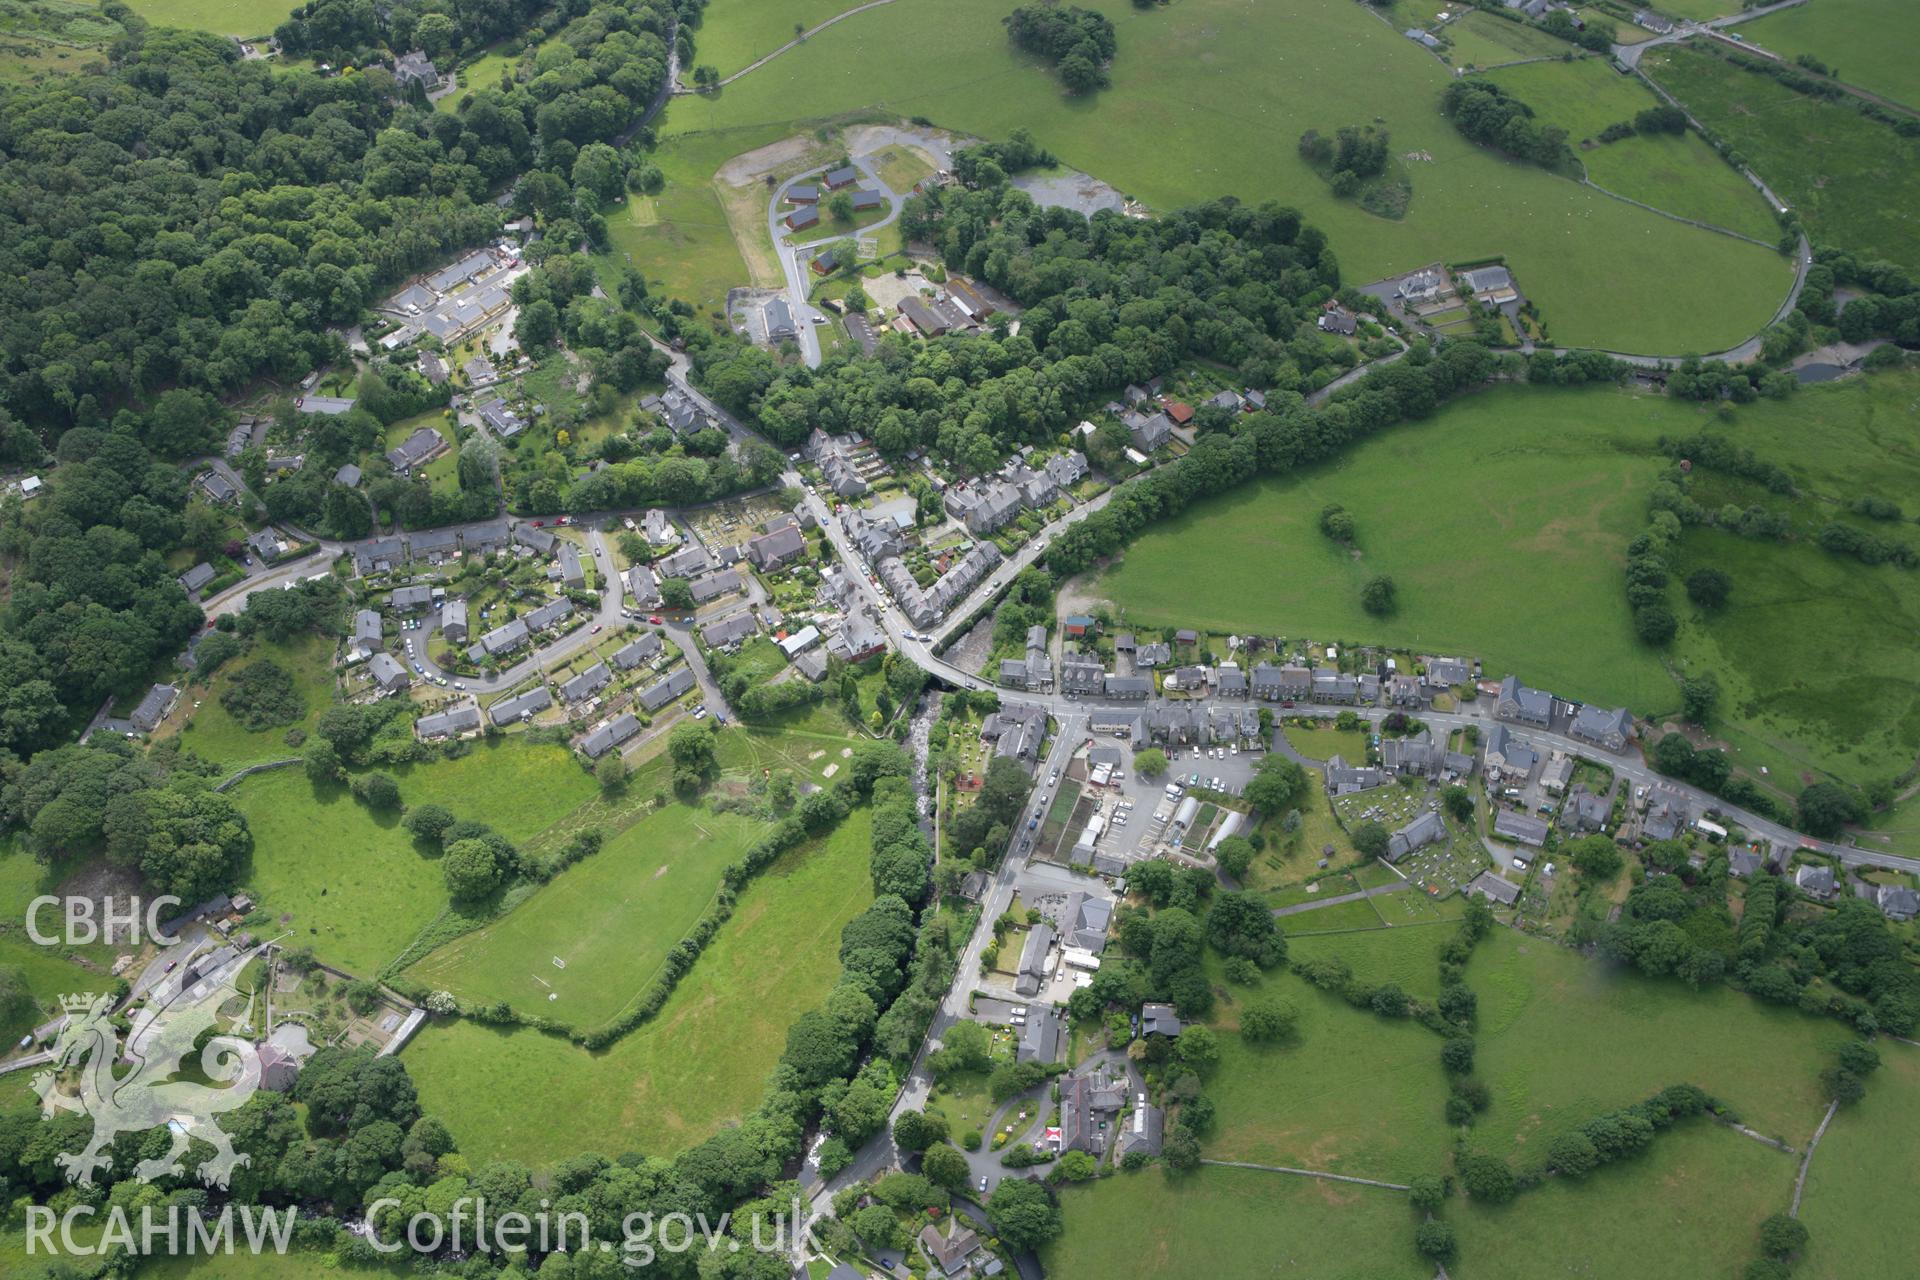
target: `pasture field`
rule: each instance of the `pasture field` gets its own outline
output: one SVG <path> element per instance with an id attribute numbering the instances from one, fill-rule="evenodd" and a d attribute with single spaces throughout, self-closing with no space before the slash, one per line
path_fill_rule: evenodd
<path id="1" fill-rule="evenodd" d="M 396 815 L 375 815 L 340 786 L 318 792 L 299 767 L 252 776 L 227 793 L 248 820 L 255 844 L 250 867 L 242 872 L 242 881 L 258 902 L 259 919 L 277 921 L 289 934 L 287 946 L 310 946 L 322 961 L 359 976 L 372 976 L 391 960 L 447 905 L 447 895 L 438 861 L 422 855 Z"/>
<path id="2" fill-rule="evenodd" d="M 268 36 L 289 17 L 295 5 L 288 0 L 129 0 L 129 7 L 154 26 L 202 30 L 237 37 Z"/>
<path id="3" fill-rule="evenodd" d="M 51 867 L 38 861 L 13 835 L 0 840 L 0 936 L 0 968 L 18 968 L 23 974 L 28 990 L 42 1012 L 63 994 L 89 990 L 104 991 L 112 981 L 108 972 L 116 954 L 126 949 L 96 944 L 80 947 L 51 947 L 35 944 L 25 931 L 28 906 L 34 898 L 58 893 L 60 885 L 79 867 L 72 863 Z M 9 1047 L 46 1017 L 44 1013 L 10 1022 L 0 1020 L 0 1047 Z M 58 907 L 44 910 L 38 925 L 44 934 L 60 929 Z M 27 1076 L 20 1076 L 13 1083 L 25 1084 Z"/>
<path id="4" fill-rule="evenodd" d="M 1877 1044 L 1884 1066 L 1868 1080 L 1865 1100 L 1838 1113 L 1812 1160 L 1800 1214 L 1811 1235 L 1810 1247 L 1795 1273 L 1816 1280 L 1848 1280 L 1852 1277 L 1897 1275 L 1911 1265 L 1911 1252 L 1880 1229 L 1882 1224 L 1909 1211 L 1912 1198 L 1912 1157 L 1920 1147 L 1920 1049 L 1881 1038 Z"/>
<path id="5" fill-rule="evenodd" d="M 1794 93 L 1763 74 L 1744 71 L 1709 52 L 1681 44 L 1650 50 L 1640 66 L 1745 157 L 1776 193 L 1799 211 L 1814 243 L 1846 249 L 1863 258 L 1883 258 L 1910 268 L 1920 267 L 1920 225 L 1909 214 L 1920 202 L 1920 139 L 1908 138 L 1846 106 Z"/>
<path id="6" fill-rule="evenodd" d="M 403 1057 L 428 1111 L 443 1118 L 471 1160 L 509 1158 L 536 1165 L 584 1152 L 671 1154 L 700 1141 L 755 1106 L 794 1017 L 823 998 L 837 977 L 839 930 L 872 900 L 868 872 L 870 813 L 860 809 L 826 839 L 788 854 L 748 886 L 730 919 L 683 979 L 659 1016 L 603 1052 L 591 1054 L 558 1037 L 462 1020 L 433 1022 L 408 1046 Z"/>
<path id="7" fill-rule="evenodd" d="M 704 14 L 700 26 L 692 31 L 695 48 L 694 65 L 706 64 L 715 67 L 723 79 L 795 38 L 799 29 L 805 30 L 860 4 L 864 0 L 730 0 L 725 4 L 714 6 Z M 691 66 L 682 69 L 682 79 L 691 84 Z"/>
<path id="8" fill-rule="evenodd" d="M 691 169 L 704 181 L 726 159 L 779 137 L 856 117 L 917 116 L 974 136 L 1001 137 L 1022 126 L 1067 163 L 1163 210 L 1222 195 L 1292 202 L 1329 235 L 1347 281 L 1371 280 L 1435 259 L 1458 261 L 1500 254 L 1547 316 L 1557 341 L 1657 353 L 1728 348 L 1763 327 L 1791 283 L 1790 266 L 1770 250 L 1685 226 L 1525 165 L 1507 162 L 1463 139 L 1437 110 L 1449 69 L 1350 0 L 1302 0 L 1282 6 L 1208 0 L 1142 11 L 1118 0 L 1095 0 L 1116 24 L 1119 47 L 1110 88 L 1086 100 L 1065 97 L 1054 76 L 1009 51 L 1002 28 L 973 8 L 927 0 L 899 0 L 839 24 L 715 95 L 674 100 L 661 127 L 664 157 L 687 145 L 709 159 Z M 1378 118 L 1391 131 L 1395 152 L 1425 151 L 1433 162 L 1410 164 L 1415 197 L 1404 220 L 1382 220 L 1334 196 L 1296 153 L 1299 134 Z M 703 201 L 685 228 L 653 232 L 660 252 L 723 256 L 731 251 L 705 243 L 716 211 Z"/>
<path id="9" fill-rule="evenodd" d="M 1684 217 L 1696 219 L 1772 244 L 1781 230 L 1764 198 L 1748 181 L 1717 155 L 1698 133 L 1690 130 L 1683 135 L 1636 135 L 1610 143 L 1598 143 L 1598 137 L 1610 124 L 1631 120 L 1640 112 L 1661 104 L 1639 79 L 1616 73 L 1604 58 L 1584 58 L 1573 62 L 1545 61 L 1498 69 L 1488 77 L 1526 102 L 1543 122 L 1565 128 L 1591 180 L 1603 188 Z"/>
<path id="10" fill-rule="evenodd" d="M 1368 734 L 1361 730 L 1345 731 L 1334 729 L 1329 721 L 1325 727 L 1311 727 L 1289 724 L 1282 727 L 1286 740 L 1298 753 L 1310 759 L 1324 761 L 1338 754 L 1350 765 L 1359 765 L 1365 762 Z"/>
<path id="11" fill-rule="evenodd" d="M 1295 1038 L 1283 1044 L 1255 1047 L 1224 1031 L 1220 1036 L 1221 1060 L 1206 1087 L 1218 1107 L 1219 1123 L 1205 1146 L 1208 1158 L 1277 1164 L 1399 1182 L 1442 1167 L 1452 1136 L 1442 1116 L 1447 1084 L 1439 1061 L 1441 1038 L 1410 1021 L 1383 1019 L 1357 1010 L 1289 973 L 1272 973 L 1259 988 L 1262 997 L 1289 999 L 1301 1013 Z M 1422 930 L 1437 945 L 1441 932 Z"/>
<path id="12" fill-rule="evenodd" d="M 610 1021 L 652 984 L 666 956 L 712 903 L 722 868 L 752 844 L 764 826 L 738 814 L 714 814 L 674 803 L 609 838 L 600 852 L 565 870 L 521 904 L 482 928 L 439 947 L 407 971 L 414 980 L 452 993 L 467 1007 L 501 1001 L 584 1030 Z"/>
<path id="13" fill-rule="evenodd" d="M 1797 6 L 1739 26 L 1736 30 L 1758 45 L 1789 59 L 1805 54 L 1823 61 L 1842 81 L 1909 105 L 1920 105 L 1920 69 L 1912 53 L 1920 44 L 1920 10 L 1902 0 L 1820 0 L 1819 6 Z"/>
<path id="14" fill-rule="evenodd" d="M 1525 59 L 1540 58 L 1558 58 L 1570 49 L 1568 44 L 1545 32 L 1527 25 L 1508 21 L 1485 13 L 1470 10 L 1462 17 L 1441 29 L 1441 33 L 1453 46 L 1448 56 L 1453 65 L 1486 68 Z"/>
<path id="15" fill-rule="evenodd" d="M 1633 637 L 1618 577 L 1625 544 L 1643 525 L 1648 484 L 1665 462 L 1651 452 L 1656 439 L 1721 430 L 1792 473 L 1805 494 L 1796 504 L 1817 528 L 1851 496 L 1920 493 L 1920 450 L 1906 408 L 1920 392 L 1920 376 L 1904 373 L 1852 379 L 1718 415 L 1685 402 L 1626 391 L 1506 388 L 1453 403 L 1424 423 L 1372 438 L 1325 468 L 1255 483 L 1155 527 L 1100 582 L 1132 623 L 1390 642 L 1434 651 L 1461 649 L 1563 696 L 1625 704 L 1643 715 L 1677 711 L 1675 687 L 1656 656 Z M 1684 622 L 1671 654 L 1679 670 L 1711 665 L 1727 690 L 1714 728 L 1743 764 L 1783 773 L 1828 773 L 1854 784 L 1898 772 L 1920 751 L 1920 687 L 1895 618 L 1920 619 L 1920 584 L 1912 573 L 1840 560 L 1803 543 L 1765 544 L 1697 530 L 1685 539 L 1676 578 L 1710 558 L 1735 578 L 1733 600 L 1713 618 L 1697 617 L 1678 588 L 1672 594 Z M 1316 515 L 1327 502 L 1341 502 L 1357 517 L 1361 555 L 1356 559 L 1318 535 Z M 1384 571 L 1399 588 L 1399 613 L 1382 622 L 1358 608 L 1359 585 Z M 1255 591 L 1230 566 L 1257 557 L 1268 566 Z M 1844 635 L 1850 663 L 1837 667 L 1818 656 L 1832 637 Z"/>
<path id="16" fill-rule="evenodd" d="M 182 702 L 191 710 L 176 730 L 184 746 L 230 772 L 254 763 L 296 756 L 299 751 L 286 745 L 285 736 L 295 726 L 310 733 L 322 712 L 330 705 L 335 685 L 330 642 L 318 636 L 307 636 L 282 644 L 258 639 L 249 651 L 223 665 L 206 684 L 188 684 L 182 689 Z M 237 672 L 261 660 L 272 660 L 291 674 L 305 704 L 306 715 L 294 724 L 278 726 L 257 732 L 247 729 L 221 705 L 220 698 Z"/>
<path id="17" fill-rule="evenodd" d="M 268 1280 L 378 1280 L 394 1280 L 412 1274 L 403 1262 L 380 1267 L 344 1262 L 333 1254 L 295 1250 L 283 1255 L 238 1250 L 231 1254 L 158 1257 L 137 1266 L 132 1274 L 139 1280 Z"/>
<path id="18" fill-rule="evenodd" d="M 1826 1107 L 1818 1078 L 1838 1044 L 1851 1034 L 1841 1023 L 1762 1003 L 1723 986 L 1694 991 L 1677 982 L 1658 982 L 1592 962 L 1549 943 L 1497 928 L 1476 950 L 1466 978 L 1479 997 L 1477 1073 L 1493 1090 L 1494 1103 L 1475 1128 L 1476 1141 L 1486 1149 L 1537 1165 L 1550 1139 L 1602 1112 L 1639 1101 L 1671 1083 L 1693 1083 L 1726 1102 L 1748 1126 L 1799 1147 L 1812 1135 Z M 1765 1146 L 1740 1138 L 1737 1143 L 1767 1154 Z"/>
<path id="19" fill-rule="evenodd" d="M 1394 983 L 1414 997 L 1430 1000 L 1439 996 L 1438 951 L 1455 931 L 1452 927 L 1379 929 L 1357 933 L 1310 933 L 1320 912 L 1306 912 L 1279 920 L 1288 937 L 1288 959 L 1314 960 L 1333 957 L 1344 961 L 1359 979 L 1370 984 Z"/>
<path id="20" fill-rule="evenodd" d="M 514 842 L 527 841 L 599 793 L 596 783 L 567 748 L 555 743 L 537 744 L 512 737 L 476 741 L 465 755 L 396 771 L 407 804 L 437 803 L 447 807 L 459 818 L 483 821 Z"/>
<path id="21" fill-rule="evenodd" d="M 1493 1206 L 1458 1198 L 1444 1212 L 1458 1234 L 1460 1256 L 1448 1272 L 1465 1280 L 1530 1280 L 1547 1275 L 1575 1275 L 1606 1280 L 1734 1280 L 1757 1254 L 1758 1225 L 1767 1215 L 1785 1211 L 1791 1196 L 1795 1158 L 1699 1118 L 1662 1133 L 1647 1152 L 1578 1180 L 1552 1178 L 1508 1204 Z"/>
<path id="22" fill-rule="evenodd" d="M 1058 1280 L 1136 1280 L 1169 1275 L 1206 1276 L 1221 1280 L 1429 1280 L 1433 1264 L 1422 1262 L 1412 1247 L 1415 1220 L 1403 1193 L 1249 1170 L 1205 1167 L 1174 1179 L 1153 1168 L 1065 1188 L 1061 1196 L 1066 1232 L 1040 1253 L 1047 1275 Z"/>

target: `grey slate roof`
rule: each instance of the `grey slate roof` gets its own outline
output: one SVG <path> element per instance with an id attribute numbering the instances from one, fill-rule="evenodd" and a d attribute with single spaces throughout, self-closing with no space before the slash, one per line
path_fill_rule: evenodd
<path id="1" fill-rule="evenodd" d="M 570 703 L 584 700 L 608 685 L 613 677 L 606 663 L 596 663 L 591 667 L 562 684 L 562 697 Z"/>
<path id="2" fill-rule="evenodd" d="M 664 651 L 664 643 L 658 633 L 647 633 L 613 653 L 611 660 L 615 668 L 622 670 L 631 670 L 647 662 Z"/>
<path id="3" fill-rule="evenodd" d="M 544 684 L 525 693 L 495 704 L 488 711 L 495 724 L 502 725 L 517 721 L 528 715 L 544 710 L 553 705 L 552 695 Z"/>
<path id="4" fill-rule="evenodd" d="M 685 667 L 679 667 L 664 678 L 643 690 L 639 696 L 642 706 L 649 711 L 656 710 L 692 689 L 696 684 L 693 672 Z"/>

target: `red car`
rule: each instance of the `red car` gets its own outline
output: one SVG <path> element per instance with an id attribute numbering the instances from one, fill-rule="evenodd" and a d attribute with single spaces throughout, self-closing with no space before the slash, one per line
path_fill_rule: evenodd
<path id="1" fill-rule="evenodd" d="M 660 615 L 657 614 L 648 616 L 648 622 L 654 625 L 662 625 L 663 620 Z"/>
<path id="2" fill-rule="evenodd" d="M 531 521 L 531 526 L 535 528 L 539 528 L 543 527 L 543 522 L 539 520 Z"/>

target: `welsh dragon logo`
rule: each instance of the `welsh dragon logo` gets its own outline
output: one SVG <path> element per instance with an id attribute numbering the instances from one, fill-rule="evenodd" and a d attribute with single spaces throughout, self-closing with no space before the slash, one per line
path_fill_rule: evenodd
<path id="1" fill-rule="evenodd" d="M 233 1035 L 213 1035 L 197 1055 L 205 1078 L 232 1084 L 223 1088 L 172 1078 L 204 1033 L 215 1026 L 220 1007 L 241 994 L 235 980 L 259 949 L 216 957 L 196 974 L 192 968 L 164 979 L 132 1021 L 122 1055 L 116 1029 L 109 1020 L 112 997 L 90 993 L 62 997 L 68 1019 L 54 1046 L 52 1067 L 35 1075 L 33 1086 L 48 1114 L 62 1110 L 89 1115 L 94 1123 L 92 1138 L 84 1150 L 55 1157 L 70 1182 L 92 1185 L 95 1170 L 111 1167 L 112 1156 L 104 1151 L 119 1134 L 167 1127 L 172 1143 L 165 1155 L 139 1162 L 132 1171 L 140 1182 L 185 1172 L 181 1159 L 195 1137 L 215 1147 L 215 1155 L 200 1165 L 199 1176 L 209 1186 L 227 1187 L 234 1169 L 250 1162 L 250 1156 L 236 1151 L 214 1117 L 243 1105 L 259 1087 L 262 1067 L 254 1045 Z M 59 1072 L 78 1067 L 77 1093 L 58 1088 Z M 117 1075 L 123 1060 L 132 1070 Z"/>

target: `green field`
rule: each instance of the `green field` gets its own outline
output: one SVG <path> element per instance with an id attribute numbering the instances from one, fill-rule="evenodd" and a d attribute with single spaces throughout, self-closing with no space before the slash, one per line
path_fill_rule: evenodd
<path id="1" fill-rule="evenodd" d="M 1795 1158 L 1697 1118 L 1662 1134 L 1648 1152 L 1579 1181 L 1552 1179 L 1508 1204 L 1495 1207 L 1463 1200 L 1450 1204 L 1446 1214 L 1459 1235 L 1460 1259 L 1448 1272 L 1464 1280 L 1534 1280 L 1542 1276 L 1574 1275 L 1599 1280 L 1735 1280 L 1756 1255 L 1759 1221 L 1788 1207 L 1795 1170 Z"/>
<path id="2" fill-rule="evenodd" d="M 863 0 L 727 0 L 706 12 L 699 27 L 692 32 L 695 43 L 695 63 L 714 66 L 724 78 L 795 38 L 797 28 L 807 29 L 863 2 Z M 691 68 L 684 68 L 682 78 L 691 83 Z"/>
<path id="3" fill-rule="evenodd" d="M 286 733 L 295 726 L 309 732 L 332 699 L 335 683 L 331 662 L 333 644 L 315 635 L 282 644 L 259 641 L 245 654 L 224 664 L 207 684 L 186 685 L 181 696 L 189 717 L 178 729 L 183 745 L 230 772 L 253 763 L 297 756 L 299 751 L 286 745 Z M 307 714 L 298 722 L 255 732 L 238 722 L 219 702 L 235 673 L 260 660 L 272 660 L 291 674 L 304 702 Z"/>
<path id="4" fill-rule="evenodd" d="M 1877 1044 L 1884 1066 L 1867 1081 L 1867 1099 L 1838 1113 L 1813 1158 L 1800 1214 L 1811 1234 L 1810 1248 L 1795 1274 L 1815 1280 L 1850 1280 L 1854 1277 L 1898 1275 L 1911 1267 L 1911 1250 L 1881 1228 L 1910 1211 L 1913 1192 L 1912 1161 L 1920 1146 L 1920 1048 L 1882 1039 Z"/>
<path id="5" fill-rule="evenodd" d="M 133 1274 L 139 1280 L 266 1280 L 267 1276 L 275 1280 L 396 1280 L 411 1273 L 401 1262 L 381 1268 L 341 1262 L 334 1254 L 295 1252 L 282 1255 L 239 1252 L 190 1257 L 160 1257 L 137 1267 Z"/>
<path id="6" fill-rule="evenodd" d="M 1846 249 L 1864 258 L 1883 258 L 1910 268 L 1920 267 L 1920 226 L 1910 214 L 1920 202 L 1920 139 L 1902 137 L 1889 127 L 1866 118 L 1851 107 L 1801 95 L 1760 74 L 1744 71 L 1709 53 L 1684 46 L 1664 46 L 1645 55 L 1640 66 L 1729 143 L 1781 198 L 1798 210 L 1814 243 Z"/>
<path id="7" fill-rule="evenodd" d="M 713 902 L 722 869 L 753 843 L 765 827 L 741 814 L 713 814 L 674 803 L 609 839 L 599 853 L 568 869 L 500 919 L 440 947 L 408 970 L 409 977 L 432 988 L 449 990 L 466 1006 L 506 1001 L 518 1008 L 585 1031 L 608 1022 L 648 989 L 669 952 Z"/>
<path id="8" fill-rule="evenodd" d="M 1453 46 L 1448 59 L 1457 66 L 1490 67 L 1523 59 L 1556 58 L 1568 52 L 1569 44 L 1539 29 L 1471 10 L 1456 21 L 1438 30 Z"/>
<path id="9" fill-rule="evenodd" d="M 1817 5 L 1801 5 L 1737 27 L 1748 40 L 1789 59 L 1803 54 L 1815 56 L 1843 81 L 1910 105 L 1920 105 L 1920 64 L 1915 63 L 1914 50 L 1920 47 L 1920 10 L 1905 0 L 1820 0 Z"/>
<path id="10" fill-rule="evenodd" d="M 1125 1280 L 1173 1275 L 1211 1277 L 1215 1280 L 1429 1280 L 1434 1271 L 1411 1248 L 1415 1221 L 1402 1193 L 1247 1170 L 1205 1167 L 1174 1180 L 1154 1168 L 1065 1189 L 1061 1196 L 1067 1232 L 1040 1254 L 1047 1275 L 1055 1280 Z"/>
<path id="11" fill-rule="evenodd" d="M 203 30 L 238 37 L 268 36 L 288 18 L 295 5 L 289 0 L 129 0 L 129 7 L 153 25 Z"/>
<path id="12" fill-rule="evenodd" d="M 1439 995 L 1438 951 L 1455 932 L 1451 927 L 1377 929 L 1370 932 L 1310 935 L 1321 912 L 1307 912 L 1285 918 L 1280 922 L 1288 935 L 1290 959 L 1313 960 L 1331 957 L 1344 961 L 1359 980 L 1371 984 L 1392 982 L 1417 998 L 1432 999 Z"/>
<path id="13" fill-rule="evenodd" d="M 1826 1105 L 1817 1078 L 1848 1031 L 1841 1023 L 1762 1003 L 1722 986 L 1693 991 L 1678 982 L 1648 980 L 1586 960 L 1576 953 L 1501 929 L 1479 944 L 1466 978 L 1479 997 L 1477 1073 L 1492 1087 L 1495 1103 L 1476 1128 L 1477 1140 L 1486 1147 L 1537 1164 L 1552 1137 L 1600 1113 L 1641 1100 L 1669 1084 L 1691 1083 L 1725 1101 L 1752 1128 L 1797 1146 L 1809 1139 Z M 1747 1139 L 1740 1142 L 1763 1153 L 1769 1149 Z"/>
<path id="14" fill-rule="evenodd" d="M 1644 524 L 1647 485 L 1664 462 L 1650 452 L 1657 438 L 1720 428 L 1795 475 L 1806 495 L 1796 504 L 1816 528 L 1846 499 L 1865 492 L 1897 500 L 1920 489 L 1920 453 L 1908 407 L 1920 393 L 1920 377 L 1896 373 L 1805 389 L 1789 401 L 1753 403 L 1723 420 L 1689 403 L 1626 391 L 1507 388 L 1457 401 L 1423 423 L 1370 439 L 1325 468 L 1255 483 L 1155 527 L 1100 582 L 1131 623 L 1391 643 L 1433 652 L 1461 650 L 1563 696 L 1627 705 L 1643 715 L 1675 711 L 1674 685 L 1657 656 L 1632 637 L 1619 577 L 1625 542 Z M 1790 786 L 1793 771 L 1827 772 L 1853 783 L 1898 773 L 1920 752 L 1920 692 L 1906 638 L 1920 622 L 1920 577 L 1902 570 L 1860 566 L 1806 546 L 1739 541 L 1712 531 L 1688 535 L 1677 569 L 1711 558 L 1735 578 L 1733 601 L 1714 618 L 1694 617 L 1676 589 L 1683 625 L 1672 655 L 1681 669 L 1712 668 L 1728 691 L 1716 729 L 1749 767 L 1766 766 Z M 1329 501 L 1343 503 L 1358 521 L 1358 559 L 1318 535 L 1316 515 Z M 1384 571 L 1399 588 L 1399 613 L 1382 622 L 1359 609 L 1359 585 Z M 1236 566 L 1256 558 L 1269 566 L 1254 590 Z M 1837 666 L 1821 657 L 1842 636 L 1849 662 Z"/>
<path id="15" fill-rule="evenodd" d="M 1120 51 L 1112 67 L 1113 86 L 1089 99 L 1064 98 L 1054 77 L 1009 52 L 1001 27 L 971 8 L 928 0 L 902 0 L 840 24 L 713 96 L 675 99 L 661 128 L 665 155 L 703 182 L 730 156 L 849 114 L 925 116 L 940 126 L 985 137 L 1025 127 L 1064 160 L 1163 210 L 1229 193 L 1247 201 L 1283 198 L 1328 232 L 1347 280 L 1364 282 L 1431 261 L 1503 255 L 1562 343 L 1662 352 L 1730 347 L 1766 324 L 1790 283 L 1790 266 L 1771 251 L 1675 223 L 1528 166 L 1509 163 L 1463 140 L 1436 109 L 1449 69 L 1349 0 L 1302 0 L 1283 6 L 1204 0 L 1142 11 L 1117 0 L 1097 0 L 1116 25 Z M 1411 164 L 1415 196 L 1405 220 L 1383 221 L 1334 196 L 1296 153 L 1300 133 L 1377 119 L 1391 130 L 1395 151 L 1426 150 L 1434 162 Z M 697 192 L 675 197 L 690 202 L 678 231 L 613 232 L 650 275 L 672 269 L 677 253 L 719 259 L 734 251 L 710 246 L 717 202 Z"/>
<path id="16" fill-rule="evenodd" d="M 1526 102 L 1545 123 L 1566 128 L 1591 180 L 1603 188 L 1684 217 L 1703 221 L 1771 244 L 1777 240 L 1781 230 L 1764 198 L 1693 130 L 1681 135 L 1634 136 L 1609 143 L 1597 143 L 1598 136 L 1611 124 L 1632 120 L 1638 112 L 1660 105 L 1656 97 L 1639 79 L 1620 75 L 1602 58 L 1588 58 L 1573 62 L 1548 61 L 1504 68 L 1488 77 Z"/>
<path id="17" fill-rule="evenodd" d="M 10 835 L 0 841 L 0 967 L 21 969 L 29 991 L 43 1012 L 63 994 L 106 990 L 111 981 L 108 972 L 118 949 L 97 944 L 80 947 L 39 946 L 26 934 L 26 918 L 31 900 L 42 895 L 55 895 L 63 881 L 75 870 L 74 864 L 50 867 L 40 862 Z M 34 1015 L 14 1022 L 0 1022 L 0 1050 L 9 1047 L 41 1020 Z M 36 921 L 43 935 L 58 934 L 62 925 L 58 906 L 44 909 Z M 25 1084 L 26 1076 L 20 1076 L 10 1083 Z"/>
<path id="18" fill-rule="evenodd" d="M 522 1029 L 491 1028 L 467 1020 L 431 1023 L 408 1047 L 403 1056 L 427 1110 L 445 1120 L 470 1159 L 509 1158 L 536 1165 L 583 1152 L 670 1154 L 697 1142 L 755 1106 L 794 1017 L 823 998 L 836 979 L 839 930 L 872 900 L 868 872 L 870 817 L 859 810 L 825 841 L 788 855 L 748 886 L 729 921 L 682 981 L 658 1017 L 602 1053 L 590 1054 L 557 1037 Z"/>
<path id="19" fill-rule="evenodd" d="M 322 961 L 357 975 L 371 976 L 390 961 L 447 905 L 447 894 L 438 862 L 422 855 L 396 818 L 377 818 L 342 787 L 318 794 L 299 767 L 254 776 L 233 789 L 230 796 L 248 820 L 255 842 L 251 866 L 241 876 L 259 905 L 260 918 L 288 931 L 287 946 L 310 946 Z"/>
<path id="20" fill-rule="evenodd" d="M 1301 1011 L 1296 1039 L 1276 1047 L 1249 1047 L 1235 1034 L 1221 1034 L 1221 1063 L 1206 1085 L 1218 1108 L 1219 1124 L 1205 1152 L 1211 1158 L 1283 1165 L 1398 1182 L 1441 1167 L 1452 1138 L 1441 1113 L 1447 1090 L 1439 1060 L 1440 1038 L 1409 1021 L 1384 1019 L 1357 1010 L 1288 973 L 1267 977 L 1260 995 L 1288 999 Z M 1435 944 L 1441 934 L 1426 930 Z"/>
<path id="21" fill-rule="evenodd" d="M 1336 755 L 1341 756 L 1350 766 L 1365 762 L 1368 734 L 1361 730 L 1346 731 L 1336 730 L 1329 721 L 1325 727 L 1310 727 L 1288 724 L 1283 729 L 1287 742 L 1300 754 L 1310 759 L 1325 761 Z"/>

